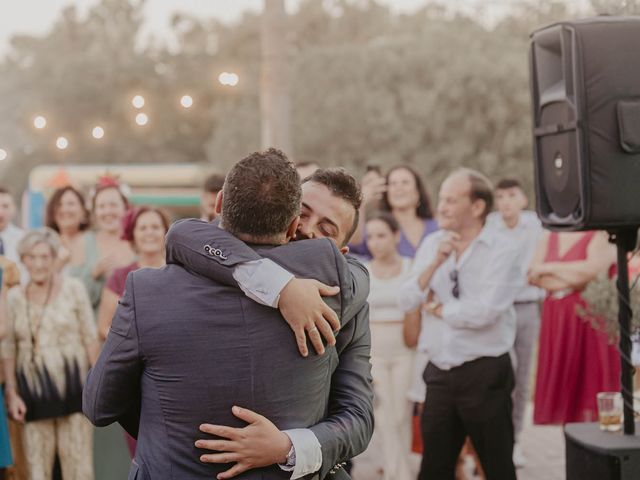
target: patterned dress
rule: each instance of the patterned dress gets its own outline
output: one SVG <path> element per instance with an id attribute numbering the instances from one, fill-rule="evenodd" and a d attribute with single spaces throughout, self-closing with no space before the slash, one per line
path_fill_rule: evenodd
<path id="1" fill-rule="evenodd" d="M 77 279 L 62 277 L 59 292 L 45 306 L 28 302 L 23 287 L 14 287 L 8 294 L 8 322 L 7 335 L 2 344 L 2 358 L 14 358 L 17 389 L 27 408 L 23 440 L 29 469 L 29 478 L 50 478 L 55 454 L 59 456 L 65 479 L 93 479 L 92 436 L 91 426 L 82 414 L 82 390 L 89 366 L 87 347 L 98 339 L 90 301 L 83 285 Z"/>

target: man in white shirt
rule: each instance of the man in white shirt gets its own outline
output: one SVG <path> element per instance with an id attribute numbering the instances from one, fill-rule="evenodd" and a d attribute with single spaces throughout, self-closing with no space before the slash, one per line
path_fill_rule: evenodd
<path id="1" fill-rule="evenodd" d="M 484 175 L 469 169 L 459 169 L 446 179 L 440 189 L 437 213 L 441 230 L 427 237 L 419 248 L 414 261 L 413 274 L 399 300 L 405 311 L 411 311 L 423 305 L 423 333 L 419 348 L 429 356 L 429 362 L 424 373 L 427 391 L 422 419 L 422 431 L 425 448 L 419 479 L 454 479 L 456 462 L 465 438 L 469 436 L 477 452 L 487 478 L 508 480 L 516 478 L 512 457 L 513 446 L 512 393 L 514 378 L 509 354 L 515 339 L 515 313 L 512 305 L 523 281 L 522 270 L 518 261 L 519 249 L 493 229 L 485 227 L 485 221 L 493 202 L 492 186 Z"/>
<path id="2" fill-rule="evenodd" d="M 16 226 L 12 222 L 16 213 L 16 208 L 11 194 L 7 188 L 0 186 L 0 256 L 4 256 L 13 262 L 19 265 L 19 257 L 17 253 L 17 245 L 24 234 L 24 231 Z"/>
<path id="3" fill-rule="evenodd" d="M 513 353 L 515 357 L 515 387 L 513 397 L 513 416 L 515 439 L 514 453 L 513 458 L 515 466 L 519 468 L 525 466 L 526 460 L 518 442 L 522 429 L 526 405 L 529 397 L 530 374 L 534 348 L 537 342 L 540 326 L 540 314 L 539 303 L 544 295 L 544 290 L 526 283 L 517 295 L 514 304 L 516 315 L 516 335 Z M 541 223 L 534 212 L 524 210 L 529 203 L 520 181 L 510 178 L 505 178 L 498 182 L 495 189 L 495 200 L 497 211 L 490 214 L 486 223 L 508 238 L 521 249 L 520 260 L 525 276 L 543 232 Z"/>

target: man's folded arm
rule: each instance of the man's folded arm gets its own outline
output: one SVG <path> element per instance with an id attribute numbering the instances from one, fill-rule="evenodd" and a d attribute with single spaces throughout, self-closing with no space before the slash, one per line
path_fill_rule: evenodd
<path id="1" fill-rule="evenodd" d="M 134 294 L 132 274 L 127 277 L 125 292 L 117 308 L 110 331 L 96 364 L 89 372 L 83 392 L 83 412 L 95 426 L 107 426 L 117 420 L 133 437 L 137 437 L 140 405 L 140 378 L 142 370 L 142 364 L 140 356 L 135 315 Z"/>

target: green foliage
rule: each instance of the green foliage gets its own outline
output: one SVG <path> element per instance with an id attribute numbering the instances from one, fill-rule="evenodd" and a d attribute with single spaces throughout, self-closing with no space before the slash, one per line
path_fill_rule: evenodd
<path id="1" fill-rule="evenodd" d="M 410 163 L 423 173 L 432 192 L 449 170 L 461 165 L 477 168 L 494 178 L 509 174 L 519 176 L 531 191 L 532 171 L 528 75 L 528 36 L 535 27 L 570 16 L 564 2 L 524 0 L 514 3 L 511 13 L 490 29 L 475 20 L 430 3 L 413 15 L 395 15 L 373 0 L 304 0 L 290 19 L 287 36 L 290 41 L 292 116 L 295 160 L 313 160 L 325 166 L 342 165 L 361 173 L 367 162 L 387 167 L 399 163 Z M 178 48 L 170 49 L 152 42 L 150 47 L 139 48 L 143 1 L 102 0 L 82 19 L 72 7 L 65 10 L 46 37 L 14 36 L 11 53 L 0 66 L 0 144 L 11 151 L 12 159 L 0 171 L 18 191 L 24 187 L 29 168 L 40 163 L 169 162 L 210 162 L 222 170 L 260 146 L 260 16 L 248 13 L 234 26 L 177 14 L 171 22 L 178 39 Z M 131 97 L 138 92 L 145 96 L 150 123 L 144 128 L 135 127 Z M 220 86 L 216 76 L 223 71 L 237 71 L 241 82 L 233 89 Z M 42 112 L 50 121 L 45 131 L 34 131 L 32 117 Z M 177 102 L 183 92 L 194 96 L 194 107 L 184 111 Z M 69 136 L 70 148 L 62 153 L 53 146 L 57 135 Z M 107 135 L 99 143 L 89 135 L 93 124 L 103 125 Z"/>
<path id="2" fill-rule="evenodd" d="M 616 283 L 617 278 L 610 278 L 605 273 L 588 284 L 582 294 L 587 304 L 586 308 L 579 306 L 577 313 L 592 324 L 593 327 L 606 333 L 612 341 L 619 335 L 618 312 L 618 293 Z M 637 290 L 632 289 L 630 293 L 630 306 L 633 312 L 640 312 L 640 295 Z M 637 332 L 640 327 L 640 317 L 633 315 L 630 332 Z"/>

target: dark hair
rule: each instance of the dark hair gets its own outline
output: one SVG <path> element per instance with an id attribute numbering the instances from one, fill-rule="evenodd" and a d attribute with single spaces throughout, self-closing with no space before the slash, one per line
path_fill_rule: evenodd
<path id="1" fill-rule="evenodd" d="M 386 176 L 386 181 L 388 185 L 390 175 L 395 171 L 402 169 L 406 170 L 411 173 L 414 178 L 419 198 L 419 202 L 416 208 L 416 215 L 422 219 L 433 219 L 433 212 L 430 200 L 423 182 L 419 174 L 412 167 L 405 165 L 397 165 L 389 170 Z M 393 210 L 388 200 L 388 193 L 385 191 L 380 205 L 382 210 L 389 211 Z"/>
<path id="2" fill-rule="evenodd" d="M 216 193 L 222 190 L 225 180 L 225 176 L 221 174 L 215 173 L 208 176 L 205 180 L 203 186 L 203 191 L 211 193 Z"/>
<path id="3" fill-rule="evenodd" d="M 151 212 L 158 214 L 160 217 L 166 234 L 169 228 L 170 222 L 168 214 L 163 210 L 156 207 L 148 206 L 140 206 L 130 209 L 124 217 L 122 222 L 123 226 L 123 232 L 121 238 L 133 244 L 134 242 L 134 231 L 138 221 L 141 216 L 146 213 Z"/>
<path id="4" fill-rule="evenodd" d="M 96 204 L 96 200 L 99 194 L 110 189 L 114 189 L 119 195 L 125 205 L 125 209 L 129 209 L 130 205 L 129 201 L 122 191 L 118 185 L 106 184 L 108 185 L 101 185 L 96 188 L 91 201 L 91 206 L 92 212 L 95 212 Z"/>
<path id="5" fill-rule="evenodd" d="M 228 174 L 223 189 L 222 224 L 231 234 L 246 234 L 264 241 L 276 235 L 285 233 L 292 220 L 300 213 L 301 195 L 300 178 L 294 166 L 282 151 L 270 147 L 267 151 L 253 153 L 234 165 Z"/>
<path id="6" fill-rule="evenodd" d="M 472 201 L 481 200 L 485 202 L 485 207 L 482 218 L 484 221 L 493 208 L 494 197 L 493 194 L 493 187 L 489 179 L 481 173 L 472 169 L 465 168 L 460 170 L 467 174 L 471 184 L 470 197 Z"/>
<path id="7" fill-rule="evenodd" d="M 90 213 L 86 205 L 86 201 L 84 195 L 79 190 L 72 186 L 66 186 L 56 190 L 50 198 L 46 206 L 45 219 L 45 225 L 58 233 L 60 233 L 59 227 L 56 222 L 55 217 L 61 202 L 63 196 L 68 192 L 73 193 L 77 198 L 83 211 L 84 219 L 79 226 L 79 231 L 84 231 L 90 227 Z"/>
<path id="8" fill-rule="evenodd" d="M 383 222 L 388 226 L 392 233 L 397 233 L 400 229 L 399 223 L 391 213 L 386 211 L 376 211 L 367 217 L 367 223 L 374 220 L 379 220 Z"/>
<path id="9" fill-rule="evenodd" d="M 504 190 L 513 188 L 517 188 L 524 191 L 522 184 L 518 180 L 514 178 L 509 177 L 501 179 L 496 185 L 495 188 L 497 190 Z"/>
<path id="10" fill-rule="evenodd" d="M 361 189 L 356 179 L 343 168 L 326 168 L 317 170 L 305 179 L 304 182 L 313 182 L 324 185 L 330 190 L 332 194 L 344 200 L 354 207 L 355 213 L 352 227 L 347 233 L 342 246 L 347 244 L 356 230 L 359 222 L 359 211 L 362 201 L 362 194 Z"/>

